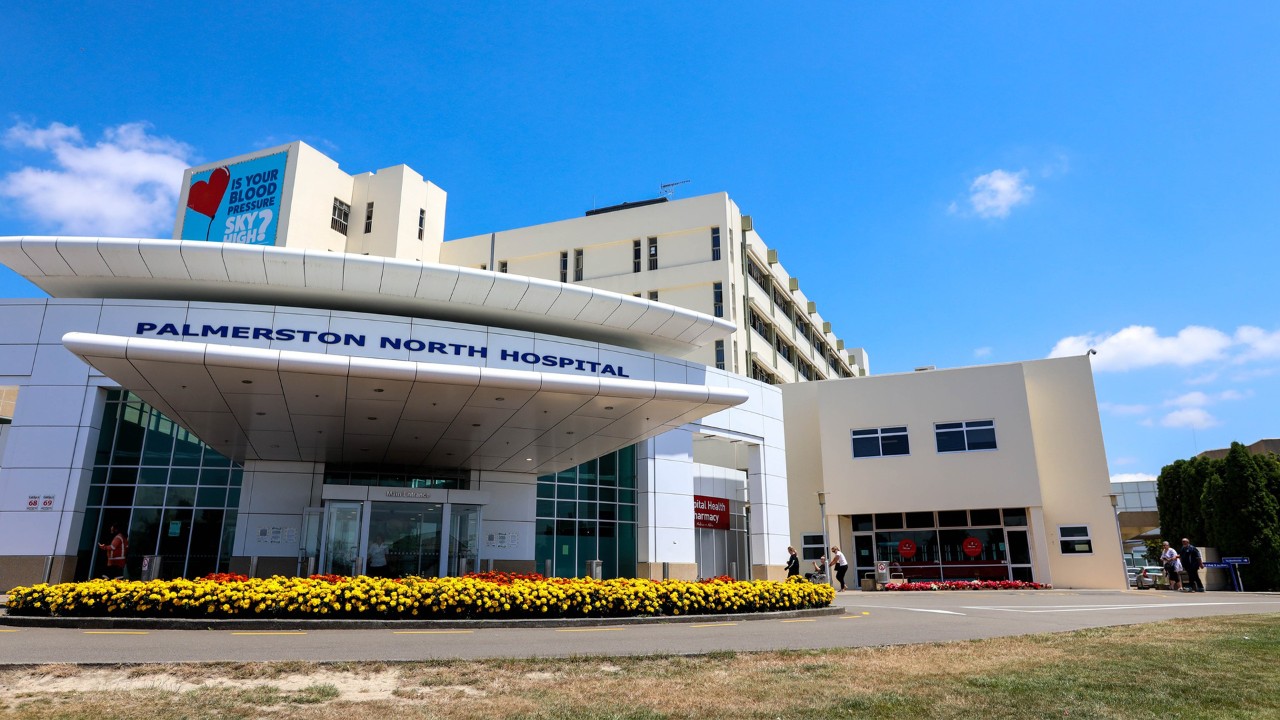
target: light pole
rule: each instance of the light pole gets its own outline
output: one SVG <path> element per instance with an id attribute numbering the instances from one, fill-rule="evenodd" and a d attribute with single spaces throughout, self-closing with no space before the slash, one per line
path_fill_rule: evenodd
<path id="1" fill-rule="evenodd" d="M 743 503 L 746 529 L 746 579 L 750 582 L 753 578 L 753 571 L 751 553 L 751 536 L 750 521 L 751 503 L 748 501 Z"/>
<path id="2" fill-rule="evenodd" d="M 828 560 L 826 560 L 829 547 L 827 520 L 825 510 L 825 492 L 820 490 L 817 494 L 822 524 L 823 544 L 822 552 L 824 560 L 824 566 L 828 581 L 834 588 L 832 569 Z"/>

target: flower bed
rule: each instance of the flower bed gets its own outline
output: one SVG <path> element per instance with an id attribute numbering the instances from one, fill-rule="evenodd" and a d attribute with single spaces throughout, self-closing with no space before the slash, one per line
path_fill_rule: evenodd
<path id="1" fill-rule="evenodd" d="M 963 590 L 1026 590 L 1053 589 L 1049 584 L 1011 580 L 999 581 L 950 581 L 928 582 L 914 582 L 891 584 L 886 584 L 883 589 L 893 591 L 940 591 Z"/>
<path id="2" fill-rule="evenodd" d="M 277 576 L 269 578 L 132 581 L 109 580 L 17 587 L 10 591 L 8 610 L 11 615 L 48 616 L 213 618 L 311 618 L 421 619 L 610 617 L 760 612 L 825 607 L 836 598 L 831 586 L 803 581 L 708 582 L 566 579 L 531 580 L 509 575 L 500 582 L 482 577 L 385 579 L 381 578 L 323 576 L 291 578 Z"/>

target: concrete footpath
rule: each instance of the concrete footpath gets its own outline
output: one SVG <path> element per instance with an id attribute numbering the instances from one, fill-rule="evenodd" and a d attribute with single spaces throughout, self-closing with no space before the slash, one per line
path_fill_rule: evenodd
<path id="1" fill-rule="evenodd" d="M 324 621 L 309 626 L 296 621 L 269 621 L 278 625 L 229 626 L 202 620 L 200 630 L 135 627 L 49 627 L 17 617 L 0 618 L 0 664 L 297 661 L 401 661 L 603 655 L 685 654 L 871 646 L 953 641 L 1203 617 L 1263 613 L 1280 622 L 1280 594 L 1222 592 L 1191 594 L 1156 591 L 1050 591 L 1001 591 L 841 593 L 830 611 L 742 616 L 695 616 L 675 622 L 662 619 L 560 621 L 548 626 L 514 625 L 483 621 L 423 621 L 451 626 L 390 623 L 342 629 Z"/>

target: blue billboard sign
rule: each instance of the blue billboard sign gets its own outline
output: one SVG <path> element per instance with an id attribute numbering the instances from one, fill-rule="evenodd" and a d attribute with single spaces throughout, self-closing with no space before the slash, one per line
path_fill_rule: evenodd
<path id="1" fill-rule="evenodd" d="M 282 152 L 192 174 L 182 228 L 181 239 L 262 245 L 275 245 L 288 152 Z"/>

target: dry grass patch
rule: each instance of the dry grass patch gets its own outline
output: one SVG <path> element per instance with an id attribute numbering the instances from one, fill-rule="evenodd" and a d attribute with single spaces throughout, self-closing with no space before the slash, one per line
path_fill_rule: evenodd
<path id="1" fill-rule="evenodd" d="M 262 663 L 79 668 L 64 665 L 0 669 L 0 718 L 56 718 L 106 720 L 119 717 L 331 719 L 444 718 L 460 720 L 582 718 L 733 718 L 950 717 L 1247 718 L 1280 716 L 1280 615 L 1208 618 L 1048 635 L 941 644 L 835 650 L 669 656 L 357 664 Z M 1196 678 L 1192 683 L 1157 683 L 1159 678 Z"/>

